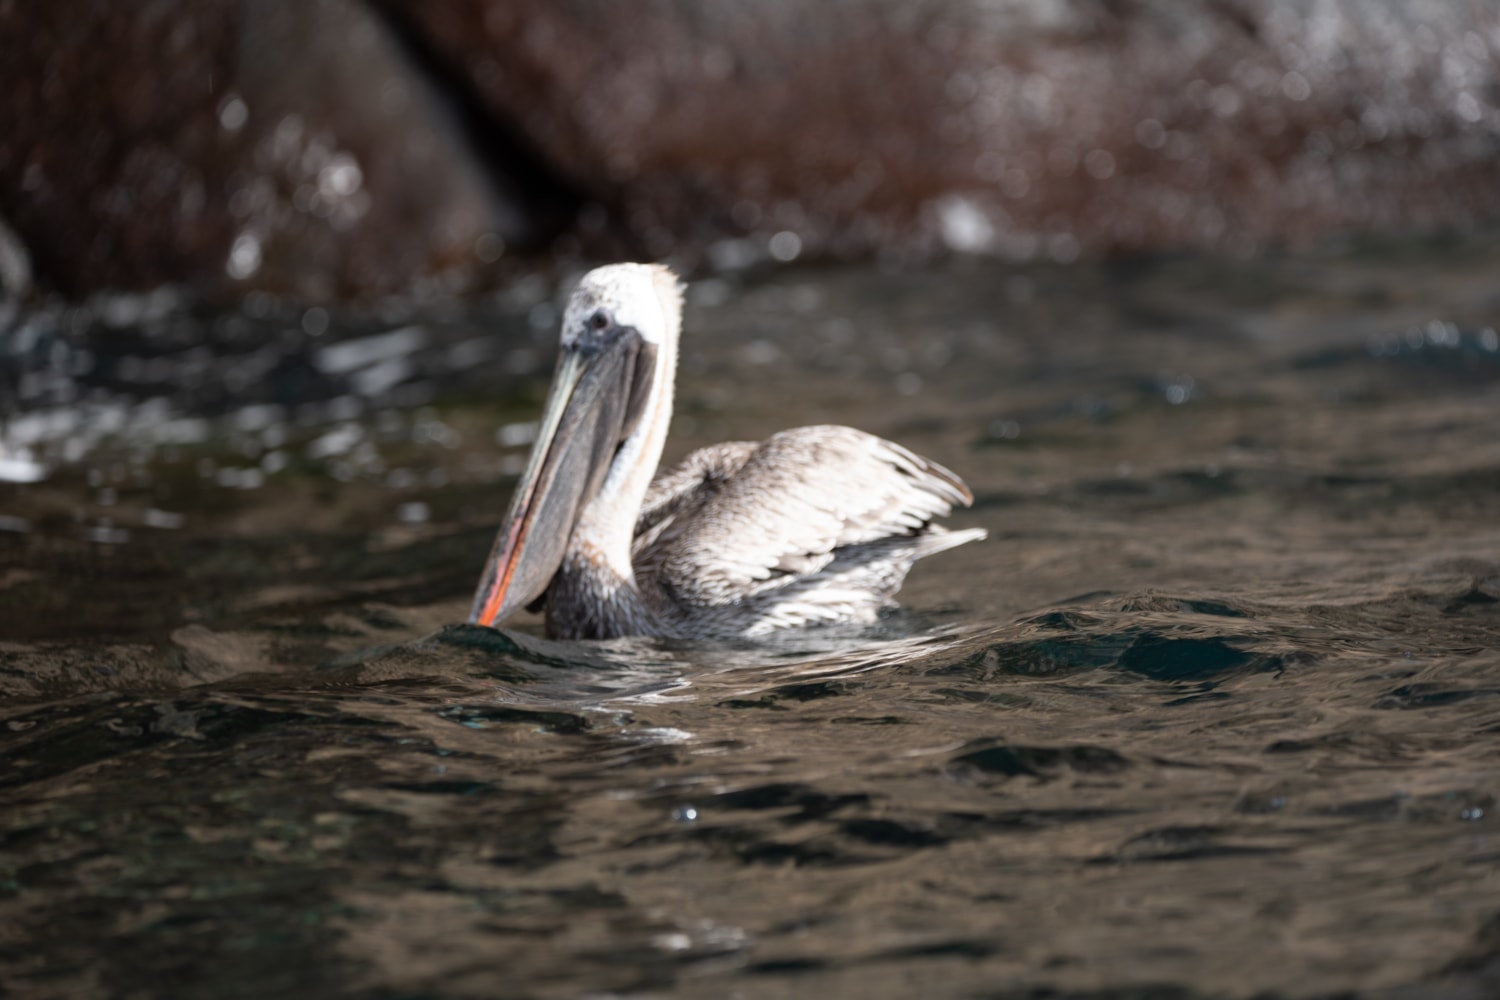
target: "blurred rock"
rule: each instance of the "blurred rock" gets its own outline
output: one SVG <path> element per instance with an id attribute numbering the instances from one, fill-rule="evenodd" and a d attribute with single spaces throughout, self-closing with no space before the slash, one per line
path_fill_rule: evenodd
<path id="1" fill-rule="evenodd" d="M 1500 111 L 1497 107 L 1500 6 L 1479 0 L 1410 4 L 1400 0 L 1229 0 L 1194 5 L 1165 0 L 851 0 L 835 4 L 662 1 L 650 4 L 385 0 L 463 67 L 496 114 L 528 136 L 554 165 L 626 225 L 652 254 L 691 253 L 725 237 L 746 235 L 774 256 L 942 246 L 1029 258 L 1201 246 L 1238 251 L 1340 231 L 1459 225 L 1500 215 Z M 746 257 L 732 244 L 725 259 Z"/>
<path id="2" fill-rule="evenodd" d="M 30 294 L 32 288 L 30 260 L 23 243 L 4 219 L 0 216 L 0 302 L 9 299 L 21 299 Z M 0 328 L 5 324 L 0 321 Z"/>
<path id="3" fill-rule="evenodd" d="M 38 282 L 76 296 L 98 289 L 185 283 L 215 295 L 255 287 L 312 298 L 400 291 L 425 282 L 458 286 L 473 267 L 527 236 L 527 221 L 463 147 L 442 101 L 421 81 L 379 18 L 355 0 L 249 2 L 162 0 L 148 4 L 101 4 L 70 0 L 39 4 L 0 0 L 0 211 L 26 243 Z"/>
<path id="4" fill-rule="evenodd" d="M 0 0 L 0 213 L 21 240 L 34 284 L 74 294 L 181 282 L 212 295 L 257 287 L 312 298 L 465 288 L 516 246 L 598 255 L 629 253 L 734 267 L 763 258 L 961 250 L 1030 259 L 1203 247 L 1239 252 L 1346 231 L 1406 231 L 1500 219 L 1500 7 L 1489 0 L 1214 0 L 845 0 L 841 3 L 539 0 L 215 0 L 112 4 Z"/>

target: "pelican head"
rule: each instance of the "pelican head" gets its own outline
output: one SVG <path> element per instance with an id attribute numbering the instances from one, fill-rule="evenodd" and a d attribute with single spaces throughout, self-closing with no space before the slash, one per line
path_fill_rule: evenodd
<path id="1" fill-rule="evenodd" d="M 681 286 L 675 274 L 664 265 L 620 263 L 592 269 L 582 277 L 570 297 L 563 316 L 560 339 L 561 349 L 566 352 L 603 339 L 602 335 L 612 328 L 635 331 L 644 342 L 659 347 L 679 334 L 681 315 Z"/>
<path id="2" fill-rule="evenodd" d="M 627 263 L 601 267 L 586 273 L 570 297 L 562 321 L 559 358 L 536 441 L 490 555 L 470 613 L 470 622 L 491 626 L 543 596 L 581 523 L 610 518 L 587 518 L 591 506 L 630 513 L 622 538 L 588 539 L 620 574 L 629 575 L 629 546 L 634 514 L 658 463 L 671 410 L 672 385 L 681 317 L 681 288 L 676 276 L 663 266 Z"/>

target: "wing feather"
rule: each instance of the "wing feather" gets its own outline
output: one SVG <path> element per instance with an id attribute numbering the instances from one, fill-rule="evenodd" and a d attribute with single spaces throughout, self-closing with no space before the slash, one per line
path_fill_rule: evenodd
<path id="1" fill-rule="evenodd" d="M 970 493 L 954 473 L 893 443 L 852 428 L 826 425 L 784 430 L 758 445 L 738 442 L 697 452 L 654 482 L 637 526 L 636 559 L 639 575 L 648 572 L 678 601 L 701 608 L 736 603 L 818 573 L 849 547 L 924 533 L 933 520 L 973 501 Z"/>

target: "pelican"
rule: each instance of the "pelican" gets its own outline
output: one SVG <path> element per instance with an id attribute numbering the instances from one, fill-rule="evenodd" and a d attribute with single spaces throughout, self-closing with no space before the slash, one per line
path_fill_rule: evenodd
<path id="1" fill-rule="evenodd" d="M 915 560 L 985 536 L 983 529 L 949 531 L 933 522 L 973 497 L 956 474 L 890 441 L 844 426 L 809 426 L 782 431 L 761 442 L 730 442 L 698 450 L 655 480 L 671 417 L 682 308 L 682 288 L 674 272 L 661 265 L 620 263 L 587 272 L 571 296 L 562 319 L 560 355 L 537 438 L 476 591 L 469 622 L 492 627 L 522 609 L 545 610 L 546 631 L 551 638 L 611 638 L 634 635 L 718 639 L 758 637 L 777 630 L 822 624 L 872 622 L 891 601 Z"/>

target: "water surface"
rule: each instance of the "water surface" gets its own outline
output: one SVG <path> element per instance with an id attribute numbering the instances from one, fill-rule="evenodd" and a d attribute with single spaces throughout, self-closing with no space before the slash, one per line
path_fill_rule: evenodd
<path id="1" fill-rule="evenodd" d="M 964 474 L 977 499 L 953 524 L 986 526 L 991 537 L 919 565 L 902 596 L 907 609 L 871 630 L 806 632 L 763 645 L 547 642 L 529 620 L 503 633 L 460 622 L 544 391 L 556 315 L 554 282 L 539 278 L 487 303 L 414 305 L 340 316 L 257 298 L 232 316 L 137 300 L 41 314 L 7 335 L 5 470 L 0 507 L 0 982 L 21 996 L 505 996 L 1493 997 L 1500 985 L 1500 347 L 1499 242 L 1477 237 L 1416 245 L 1336 247 L 1290 257 L 1013 269 L 965 259 L 919 269 L 811 268 L 706 279 L 693 289 L 671 458 L 712 440 L 759 437 L 795 423 L 842 421 L 894 438 Z"/>

